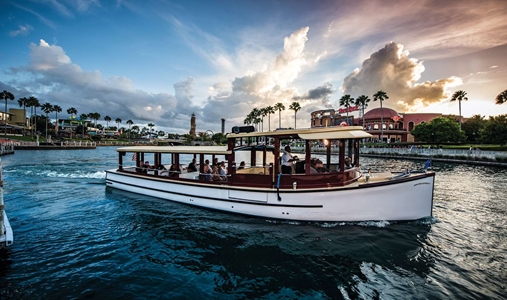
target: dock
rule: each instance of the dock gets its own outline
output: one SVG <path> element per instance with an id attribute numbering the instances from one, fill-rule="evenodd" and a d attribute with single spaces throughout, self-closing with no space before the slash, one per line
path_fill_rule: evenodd
<path id="1" fill-rule="evenodd" d="M 51 142 L 46 143 L 26 142 L 18 141 L 14 143 L 14 150 L 77 150 L 96 149 L 98 143 L 90 141 L 69 141 L 53 143 Z"/>

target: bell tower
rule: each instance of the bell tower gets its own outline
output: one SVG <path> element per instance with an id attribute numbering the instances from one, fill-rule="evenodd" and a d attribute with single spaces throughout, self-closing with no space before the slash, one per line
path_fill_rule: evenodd
<path id="1" fill-rule="evenodd" d="M 195 113 L 192 113 L 190 123 L 190 130 L 189 134 L 193 137 L 196 137 L 196 122 Z"/>

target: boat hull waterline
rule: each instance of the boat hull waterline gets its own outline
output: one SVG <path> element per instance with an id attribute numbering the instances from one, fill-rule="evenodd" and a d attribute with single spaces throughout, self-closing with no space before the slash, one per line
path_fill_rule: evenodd
<path id="1" fill-rule="evenodd" d="M 303 221 L 351 222 L 362 221 L 412 221 L 432 216 L 434 183 L 434 173 L 430 172 L 411 175 L 405 178 L 390 180 L 380 183 L 359 183 L 342 187 L 314 189 L 296 189 L 256 188 L 249 188 L 224 185 L 211 185 L 203 183 L 184 182 L 162 178 L 158 179 L 148 178 L 131 173 L 114 170 L 106 170 L 106 185 L 113 188 L 144 195 L 216 210 L 239 214 L 275 219 Z"/>

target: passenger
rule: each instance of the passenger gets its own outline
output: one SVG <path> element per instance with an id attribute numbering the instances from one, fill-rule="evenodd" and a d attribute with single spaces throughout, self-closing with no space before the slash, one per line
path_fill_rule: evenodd
<path id="1" fill-rule="evenodd" d="M 222 180 L 219 173 L 218 168 L 217 166 L 213 166 L 212 169 L 212 181 L 222 181 Z"/>
<path id="2" fill-rule="evenodd" d="M 238 169 L 239 170 L 246 168 L 245 167 L 245 161 L 241 161 L 239 166 Z"/>
<path id="3" fill-rule="evenodd" d="M 215 166 L 219 167 L 220 165 L 219 160 L 218 162 L 218 158 L 214 158 L 213 163 L 212 167 L 213 166 Z"/>
<path id="4" fill-rule="evenodd" d="M 226 181 L 227 179 L 227 170 L 225 165 L 225 161 L 222 161 L 219 166 L 218 171 L 220 175 L 220 177 L 222 181 Z"/>
<path id="5" fill-rule="evenodd" d="M 328 172 L 330 171 L 328 169 L 324 167 L 323 162 L 319 159 L 317 159 L 315 166 L 315 168 L 319 173 Z"/>
<path id="6" fill-rule="evenodd" d="M 181 172 L 181 169 L 180 169 L 178 164 L 172 164 L 169 170 L 169 177 L 178 177 Z"/>
<path id="7" fill-rule="evenodd" d="M 312 158 L 310 161 L 310 174 L 312 174 L 319 173 L 319 172 L 316 168 L 316 164 L 317 160 L 316 158 Z"/>
<path id="8" fill-rule="evenodd" d="M 203 172 L 204 170 L 203 179 L 206 181 L 211 181 L 212 179 L 211 171 L 209 166 L 208 165 L 204 165 L 204 169 Z"/>
<path id="9" fill-rule="evenodd" d="M 159 164 L 156 169 L 159 170 L 159 175 L 167 175 L 169 174 L 167 170 L 163 164 Z"/>
<path id="10" fill-rule="evenodd" d="M 297 156 L 293 156 L 291 153 L 291 149 L 290 146 L 287 146 L 283 149 L 285 150 L 282 156 L 282 174 L 292 174 L 293 161 L 298 161 L 298 160 Z"/>
<path id="11" fill-rule="evenodd" d="M 351 158 L 347 156 L 345 158 L 345 168 L 348 169 L 352 168 L 353 167 Z"/>
<path id="12" fill-rule="evenodd" d="M 148 169 L 151 169 L 152 168 L 149 162 L 150 161 L 146 161 L 142 164 L 141 168 L 142 166 L 141 172 L 146 173 L 147 173 Z"/>
<path id="13" fill-rule="evenodd" d="M 187 172 L 197 172 L 196 159 L 194 158 L 190 164 L 189 164 L 187 168 Z"/>

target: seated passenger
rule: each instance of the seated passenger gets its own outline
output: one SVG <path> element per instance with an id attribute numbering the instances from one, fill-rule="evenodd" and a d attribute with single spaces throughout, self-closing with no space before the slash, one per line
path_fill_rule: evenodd
<path id="1" fill-rule="evenodd" d="M 172 177 L 178 177 L 181 172 L 181 171 L 178 164 L 172 164 L 169 170 L 169 176 Z"/>
<path id="2" fill-rule="evenodd" d="M 226 181 L 227 179 L 226 174 L 227 176 L 227 169 L 225 165 L 225 163 L 226 162 L 222 161 L 219 166 L 218 171 L 220 175 L 221 180 Z"/>
<path id="3" fill-rule="evenodd" d="M 208 165 L 204 165 L 204 167 L 203 172 L 204 170 L 203 179 L 206 181 L 211 181 L 212 179 L 211 171 L 209 166 Z"/>
<path id="4" fill-rule="evenodd" d="M 352 168 L 353 166 L 352 161 L 350 157 L 346 156 L 345 159 L 345 168 L 348 169 Z"/>
<path id="5" fill-rule="evenodd" d="M 187 172 L 197 172 L 196 159 L 194 158 L 190 164 L 189 164 L 187 168 Z"/>
<path id="6" fill-rule="evenodd" d="M 159 169 L 159 173 L 157 174 L 162 175 L 168 175 L 168 171 L 167 170 L 164 166 L 163 164 L 159 164 L 156 168 L 158 171 Z"/>
<path id="7" fill-rule="evenodd" d="M 245 167 L 245 161 L 241 161 L 239 166 L 238 169 L 239 170 L 246 168 Z"/>
<path id="8" fill-rule="evenodd" d="M 327 172 L 329 172 L 329 170 L 323 166 L 323 162 L 319 159 L 318 158 L 315 165 L 315 169 L 320 173 Z"/>
<path id="9" fill-rule="evenodd" d="M 310 174 L 313 174 L 318 173 L 320 172 L 316 169 L 315 165 L 317 160 L 316 158 L 311 158 L 310 163 Z"/>
<path id="10" fill-rule="evenodd" d="M 213 166 L 212 169 L 212 181 L 222 181 L 222 178 L 221 177 L 217 166 Z"/>

